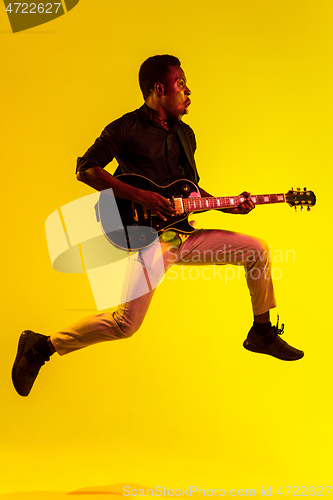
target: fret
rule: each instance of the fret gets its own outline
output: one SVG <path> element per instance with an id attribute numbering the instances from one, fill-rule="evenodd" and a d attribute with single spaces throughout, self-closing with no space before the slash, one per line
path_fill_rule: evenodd
<path id="1" fill-rule="evenodd" d="M 245 201 L 245 197 L 241 196 L 234 196 L 230 197 L 191 197 L 183 199 L 184 211 L 187 212 L 221 208 L 231 208 L 239 206 L 243 202 Z M 285 196 L 283 193 L 277 194 L 251 195 L 251 200 L 255 205 L 266 204 L 280 203 L 285 202 Z"/>
<path id="2" fill-rule="evenodd" d="M 274 194 L 270 195 L 271 199 L 271 203 L 278 203 L 285 202 L 285 195 L 283 194 Z"/>
<path id="3" fill-rule="evenodd" d="M 251 196 L 251 200 L 256 204 L 265 204 L 278 203 L 285 202 L 285 195 L 281 193 L 282 194 L 273 194 L 261 195 L 257 195 L 254 197 Z M 256 201 L 253 200 L 253 198 L 256 198 Z"/>

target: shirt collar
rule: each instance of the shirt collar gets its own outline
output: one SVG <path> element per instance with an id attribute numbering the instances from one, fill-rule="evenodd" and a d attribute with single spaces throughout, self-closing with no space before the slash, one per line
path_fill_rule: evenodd
<path id="1" fill-rule="evenodd" d="M 151 121 L 155 126 L 156 122 L 153 122 L 155 121 L 151 119 L 151 115 L 149 110 L 151 109 L 145 102 L 138 110 L 140 117 L 142 121 Z M 170 130 L 173 129 L 173 130 L 179 128 L 177 127 L 182 126 L 182 122 L 178 123 L 180 124 L 174 123 L 173 124 Z"/>
<path id="2" fill-rule="evenodd" d="M 150 114 L 149 111 L 149 107 L 148 107 L 145 102 L 138 110 L 140 117 L 142 121 L 147 121 L 151 120 Z"/>

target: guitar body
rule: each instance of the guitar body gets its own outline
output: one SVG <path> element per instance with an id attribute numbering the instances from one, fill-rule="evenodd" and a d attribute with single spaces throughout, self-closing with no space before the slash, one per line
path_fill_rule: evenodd
<path id="1" fill-rule="evenodd" d="M 191 212 L 184 212 L 173 217 L 165 215 L 166 222 L 140 205 L 129 200 L 114 197 L 109 195 L 107 190 L 101 192 L 97 208 L 99 217 L 103 231 L 108 240 L 115 246 L 121 249 L 136 251 L 147 247 L 153 243 L 163 232 L 170 229 L 183 234 L 189 234 L 195 230 L 188 222 L 188 217 Z M 172 206 L 176 208 L 183 198 L 194 197 L 200 197 L 200 192 L 197 186 L 192 182 L 186 179 L 177 180 L 166 186 L 160 186 L 151 181 L 143 176 L 135 174 L 122 174 L 116 177 L 122 181 L 134 187 L 155 192 L 170 200 Z"/>

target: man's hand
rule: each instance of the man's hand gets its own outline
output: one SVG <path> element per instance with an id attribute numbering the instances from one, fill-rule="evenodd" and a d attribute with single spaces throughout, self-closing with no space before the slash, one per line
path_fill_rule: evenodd
<path id="1" fill-rule="evenodd" d="M 169 216 L 176 214 L 176 210 L 171 207 L 170 201 L 157 193 L 136 188 L 135 187 L 125 183 L 110 174 L 102 168 L 97 166 L 78 173 L 77 176 L 78 180 L 82 181 L 88 185 L 99 191 L 105 190 L 111 188 L 114 196 L 130 200 L 138 203 L 158 216 L 163 220 L 167 220 L 163 213 Z"/>
<path id="2" fill-rule="evenodd" d="M 246 200 L 237 207 L 233 208 L 229 208 L 223 209 L 223 212 L 227 213 L 238 214 L 247 214 L 255 208 L 255 204 L 251 201 L 249 192 L 244 191 L 244 192 L 239 195 L 246 198 Z"/>
<path id="3" fill-rule="evenodd" d="M 171 205 L 170 201 L 159 194 L 151 191 L 140 190 L 140 193 L 135 201 L 139 203 L 145 208 L 150 210 L 152 214 L 155 214 L 163 220 L 167 220 L 163 214 L 170 216 L 174 216 L 177 212 Z"/>

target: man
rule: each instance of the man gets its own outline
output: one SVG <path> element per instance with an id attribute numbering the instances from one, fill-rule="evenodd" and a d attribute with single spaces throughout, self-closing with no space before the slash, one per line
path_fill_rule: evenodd
<path id="1" fill-rule="evenodd" d="M 131 200 L 146 208 L 163 220 L 177 213 L 168 199 L 153 191 L 146 191 L 127 184 L 107 172 L 104 168 L 115 156 L 119 164 L 117 171 L 121 173 L 134 173 L 142 175 L 159 185 L 165 186 L 178 179 L 185 178 L 198 184 L 199 180 L 194 159 L 196 145 L 194 133 L 188 125 L 182 122 L 182 117 L 187 114 L 190 103 L 190 94 L 185 75 L 177 58 L 168 55 L 150 57 L 142 64 L 139 74 L 139 82 L 145 102 L 141 108 L 125 115 L 107 126 L 91 148 L 78 161 L 76 173 L 77 179 L 100 191 L 111 188 L 116 197 Z M 126 285 L 128 289 L 142 286 L 139 270 L 145 267 L 154 272 L 152 263 L 156 260 L 157 246 L 162 249 L 161 253 L 165 271 L 174 263 L 200 265 L 228 263 L 244 266 L 252 303 L 254 322 L 243 345 L 247 350 L 270 355 L 283 360 L 296 360 L 303 357 L 303 352 L 288 345 L 280 336 L 283 331 L 270 324 L 269 311 L 276 306 L 270 271 L 269 253 L 266 245 L 262 240 L 228 231 L 200 229 L 186 237 L 173 234 L 165 235 L 143 252 L 136 252 L 133 257 Z M 88 317 L 49 337 L 29 331 L 22 332 L 12 373 L 13 383 L 18 393 L 23 396 L 28 395 L 40 369 L 54 352 L 62 355 L 98 342 L 129 337 L 140 327 L 154 294 L 154 288 L 145 293 L 127 294 L 127 298 L 114 313 L 108 312 Z M 243 192 L 244 202 L 237 207 L 220 210 L 232 214 L 247 214 L 254 208 L 249 193 Z M 200 187 L 201 196 L 212 196 Z M 210 256 L 209 263 L 205 258 L 207 251 Z"/>

